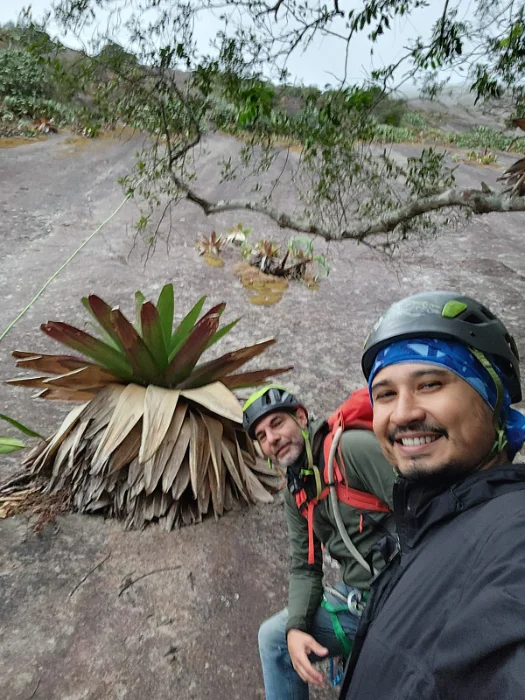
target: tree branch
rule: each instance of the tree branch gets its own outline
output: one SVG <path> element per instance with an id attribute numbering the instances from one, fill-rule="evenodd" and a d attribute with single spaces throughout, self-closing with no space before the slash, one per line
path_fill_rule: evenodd
<path id="1" fill-rule="evenodd" d="M 439 193 L 416 199 L 400 207 L 385 213 L 370 222 L 359 222 L 356 226 L 339 231 L 328 230 L 315 224 L 298 219 L 273 207 L 252 201 L 234 200 L 213 202 L 198 194 L 172 173 L 171 177 L 178 188 L 184 192 L 186 198 L 201 208 L 206 216 L 231 211 L 246 210 L 261 214 L 274 221 L 281 227 L 304 233 L 321 236 L 327 240 L 351 239 L 360 242 L 371 236 L 392 232 L 397 226 L 407 223 L 420 216 L 446 208 L 457 207 L 469 210 L 478 215 L 498 212 L 499 213 L 525 211 L 525 197 L 516 197 L 506 192 L 484 192 L 484 190 L 452 188 Z"/>
<path id="2" fill-rule="evenodd" d="M 340 237 L 344 239 L 362 240 L 372 235 L 391 232 L 399 225 L 425 214 L 452 207 L 458 207 L 470 210 L 473 214 L 481 214 L 525 211 L 525 197 L 514 197 L 505 192 L 493 193 L 486 193 L 481 190 L 453 188 L 440 193 L 417 199 L 399 208 L 385 214 L 367 224 L 343 231 Z"/>

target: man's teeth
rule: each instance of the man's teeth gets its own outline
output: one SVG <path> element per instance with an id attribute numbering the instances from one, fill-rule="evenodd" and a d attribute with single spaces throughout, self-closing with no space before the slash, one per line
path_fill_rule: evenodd
<path id="1" fill-rule="evenodd" d="M 412 438 L 403 438 L 401 441 L 404 446 L 415 446 L 430 443 L 438 439 L 436 436 L 431 437 L 427 436 L 428 437 Z"/>

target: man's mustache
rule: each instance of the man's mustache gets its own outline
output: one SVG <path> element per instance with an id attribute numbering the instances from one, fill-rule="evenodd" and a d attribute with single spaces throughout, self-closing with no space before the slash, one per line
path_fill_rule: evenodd
<path id="1" fill-rule="evenodd" d="M 394 444 L 397 440 L 399 436 L 410 437 L 410 433 L 430 433 L 448 438 L 448 431 L 443 427 L 422 422 L 413 422 L 404 426 L 398 426 L 393 430 L 388 433 L 387 437 L 391 444 Z"/>

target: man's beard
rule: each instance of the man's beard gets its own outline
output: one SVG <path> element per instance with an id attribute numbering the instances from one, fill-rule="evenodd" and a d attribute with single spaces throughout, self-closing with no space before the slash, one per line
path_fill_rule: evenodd
<path id="1" fill-rule="evenodd" d="M 282 460 L 278 460 L 278 463 L 281 468 L 286 469 L 296 462 L 302 454 L 304 450 L 304 444 L 292 443 L 289 448 L 286 454 L 283 456 Z"/>
<path id="2" fill-rule="evenodd" d="M 446 487 L 463 480 L 468 476 L 478 470 L 477 465 L 468 465 L 453 460 L 447 463 L 427 468 L 414 462 L 411 463 L 410 467 L 402 472 L 397 469 L 398 473 L 408 481 L 432 487 Z"/>

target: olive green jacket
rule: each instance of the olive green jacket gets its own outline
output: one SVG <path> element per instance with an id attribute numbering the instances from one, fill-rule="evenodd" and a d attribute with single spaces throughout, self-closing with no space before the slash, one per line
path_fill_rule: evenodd
<path id="1" fill-rule="evenodd" d="M 288 528 L 290 551 L 290 568 L 287 633 L 291 628 L 308 632 L 313 617 L 322 599 L 323 561 L 321 545 L 331 557 L 340 563 L 343 583 L 361 589 L 367 589 L 371 576 L 352 556 L 340 536 L 330 503 L 330 498 L 326 498 L 315 506 L 313 523 L 315 563 L 308 565 L 308 523 L 297 507 L 294 495 L 287 489 L 285 493 L 285 510 Z M 387 462 L 373 433 L 361 430 L 350 430 L 343 433 L 340 444 L 346 471 L 347 485 L 352 488 L 373 494 L 388 505 L 392 506 L 392 493 L 395 476 L 392 466 Z M 375 528 L 365 519 L 361 520 L 361 511 L 339 502 L 341 514 L 349 535 L 361 554 L 366 558 L 374 544 L 384 533 L 380 527 Z M 322 444 L 327 431 L 326 422 L 315 422 L 310 429 L 310 437 L 313 445 L 314 463 L 322 467 Z M 394 530 L 393 515 L 384 513 L 368 513 L 374 520 L 378 521 L 390 531 Z M 375 553 L 373 562 L 376 569 L 385 565 L 379 553 Z"/>

